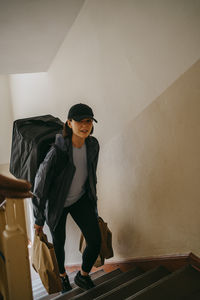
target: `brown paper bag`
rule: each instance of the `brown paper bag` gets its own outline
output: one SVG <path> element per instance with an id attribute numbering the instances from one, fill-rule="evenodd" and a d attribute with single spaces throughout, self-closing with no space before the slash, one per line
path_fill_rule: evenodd
<path id="1" fill-rule="evenodd" d="M 55 257 L 55 252 L 52 244 L 48 242 L 47 237 L 42 231 L 39 235 L 35 233 L 34 241 L 32 249 L 32 265 L 35 270 L 39 275 L 42 282 L 46 290 L 49 294 L 52 294 L 61 291 L 62 287 L 60 278 L 59 277 L 59 273 L 56 256 Z"/>
<path id="2" fill-rule="evenodd" d="M 112 234 L 109 228 L 108 227 L 107 223 L 100 217 L 98 217 L 98 220 L 101 233 L 101 249 L 100 253 L 107 259 L 108 259 L 114 256 L 112 245 Z"/>
<path id="3" fill-rule="evenodd" d="M 113 257 L 112 238 L 112 234 L 107 225 L 101 217 L 98 217 L 98 221 L 101 234 L 101 248 L 100 253 L 94 265 L 95 267 L 99 267 L 103 265 L 104 265 L 104 261 L 106 257 L 107 259 Z M 79 248 L 79 249 L 82 254 L 86 246 L 86 242 L 84 237 L 83 234 L 81 234 Z"/>

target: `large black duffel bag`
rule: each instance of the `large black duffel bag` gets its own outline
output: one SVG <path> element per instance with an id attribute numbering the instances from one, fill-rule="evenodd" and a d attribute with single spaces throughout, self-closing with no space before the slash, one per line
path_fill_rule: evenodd
<path id="1" fill-rule="evenodd" d="M 58 118 L 56 118 L 51 115 L 46 115 L 42 116 L 32 117 L 28 118 L 15 120 L 13 124 L 13 130 L 12 143 L 10 165 L 10 171 L 16 178 L 21 179 L 26 179 L 31 183 L 33 188 L 34 181 L 36 173 L 40 164 L 45 157 L 51 145 L 55 140 L 55 135 L 62 132 L 63 122 Z"/>

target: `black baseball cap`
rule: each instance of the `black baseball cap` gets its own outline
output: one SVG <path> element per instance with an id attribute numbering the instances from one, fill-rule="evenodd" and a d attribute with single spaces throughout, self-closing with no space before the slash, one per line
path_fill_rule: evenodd
<path id="1" fill-rule="evenodd" d="M 68 119 L 74 119 L 76 121 L 81 121 L 82 119 L 89 118 L 93 119 L 97 124 L 97 120 L 94 117 L 93 111 L 92 110 L 88 105 L 80 103 L 80 104 L 73 105 L 70 109 L 68 113 Z"/>

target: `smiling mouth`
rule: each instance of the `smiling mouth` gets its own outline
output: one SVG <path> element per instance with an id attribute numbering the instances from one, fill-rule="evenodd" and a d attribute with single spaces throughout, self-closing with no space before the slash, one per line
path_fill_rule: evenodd
<path id="1" fill-rule="evenodd" d="M 86 133 L 89 131 L 87 130 L 81 130 L 81 132 Z"/>

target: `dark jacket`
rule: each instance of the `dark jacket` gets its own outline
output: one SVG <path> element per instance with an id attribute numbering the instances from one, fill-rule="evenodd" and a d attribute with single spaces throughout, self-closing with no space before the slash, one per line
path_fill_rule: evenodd
<path id="1" fill-rule="evenodd" d="M 43 162 L 41 163 L 35 178 L 34 190 L 33 192 L 34 196 L 32 201 L 33 203 L 33 210 L 36 224 L 42 226 L 43 226 L 45 221 L 53 231 L 57 225 L 62 213 L 67 195 L 75 172 L 75 167 L 73 163 L 72 148 L 72 143 L 71 138 L 65 138 L 60 134 L 58 134 L 54 145 L 51 148 L 47 154 Z M 97 210 L 97 204 L 96 185 L 97 181 L 96 176 L 96 172 L 99 150 L 99 145 L 97 139 L 91 136 L 90 136 L 85 140 L 86 144 L 88 169 L 88 178 L 86 184 L 86 189 L 92 206 Z"/>

